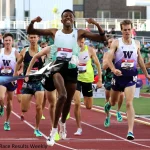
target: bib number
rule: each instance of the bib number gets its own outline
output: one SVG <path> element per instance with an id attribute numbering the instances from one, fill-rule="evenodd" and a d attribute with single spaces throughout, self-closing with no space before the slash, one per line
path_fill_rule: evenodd
<path id="1" fill-rule="evenodd" d="M 62 48 L 58 48 L 57 51 L 57 56 L 56 54 L 57 60 L 67 61 L 70 61 L 72 57 L 72 49 Z"/>
<path id="2" fill-rule="evenodd" d="M 122 60 L 121 67 L 123 69 L 129 70 L 133 69 L 134 65 L 134 60 Z"/>
<path id="3" fill-rule="evenodd" d="M 34 73 L 38 71 L 38 68 L 32 68 L 31 71 L 31 73 Z"/>
<path id="4" fill-rule="evenodd" d="M 11 74 L 12 72 L 12 68 L 10 67 L 2 67 L 1 70 L 1 74 Z"/>
<path id="5" fill-rule="evenodd" d="M 79 73 L 85 73 L 86 71 L 86 64 L 80 64 L 79 63 L 78 68 Z"/>

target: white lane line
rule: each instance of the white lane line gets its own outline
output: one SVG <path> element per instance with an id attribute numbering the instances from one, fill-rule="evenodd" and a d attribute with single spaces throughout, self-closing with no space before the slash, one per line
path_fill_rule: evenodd
<path id="1" fill-rule="evenodd" d="M 103 132 L 118 138 L 124 141 L 137 145 L 148 148 L 150 148 L 150 146 L 145 145 L 131 141 L 128 140 L 124 138 L 112 133 L 105 130 L 101 129 L 89 124 L 82 121 L 81 123 L 88 126 Z M 75 120 L 75 118 L 69 117 L 73 120 Z M 33 101 L 32 103 L 35 105 L 35 104 Z M 47 107 L 44 108 L 49 109 Z"/>
<path id="2" fill-rule="evenodd" d="M 105 130 L 101 129 L 89 124 L 82 121 L 81 123 L 88 126 L 103 132 L 118 138 L 124 141 L 137 145 L 148 148 L 150 148 L 150 146 L 145 145 L 131 141 L 128 140 L 124 138 L 112 133 Z M 74 118 L 70 117 L 71 119 L 76 120 Z"/>
<path id="3" fill-rule="evenodd" d="M 72 150 L 78 150 L 70 147 L 69 147 L 56 143 L 54 144 L 64 148 Z M 23 122 L 33 129 L 35 129 L 35 127 L 31 125 L 28 121 L 24 120 Z M 20 117 L 17 113 L 16 114 L 13 110 L 12 113 L 13 114 L 18 118 L 20 119 Z M 46 140 L 48 138 L 45 134 L 41 132 L 41 133 Z"/>
<path id="4" fill-rule="evenodd" d="M 38 138 L 0 138 L 0 141 L 4 141 L 4 140 L 8 141 L 6 140 L 11 141 L 30 141 L 34 140 L 32 141 L 39 140 Z"/>
<path id="5" fill-rule="evenodd" d="M 66 138 L 65 140 L 77 142 L 75 141 L 81 141 L 88 142 L 92 141 L 95 142 L 99 141 L 103 141 L 110 142 L 108 141 L 113 142 L 111 141 L 115 142 L 119 142 L 117 141 L 122 142 L 124 142 L 124 140 L 112 139 L 103 139 L 99 138 L 91 139 L 84 139 L 80 138 L 82 139 L 78 138 Z M 150 140 L 150 139 L 136 139 L 133 141 L 145 142 L 149 142 Z"/>

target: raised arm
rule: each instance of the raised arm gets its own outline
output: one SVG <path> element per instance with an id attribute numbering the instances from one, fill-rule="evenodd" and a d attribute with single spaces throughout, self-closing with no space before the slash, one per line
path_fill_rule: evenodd
<path id="1" fill-rule="evenodd" d="M 57 30 L 56 28 L 44 29 L 35 29 L 34 27 L 34 23 L 37 22 L 41 22 L 42 19 L 38 16 L 39 17 L 37 17 L 31 21 L 27 29 L 27 34 L 31 34 L 42 35 L 50 35 L 53 39 Z"/>
<path id="2" fill-rule="evenodd" d="M 26 75 L 29 75 L 32 68 L 35 63 L 36 59 L 40 58 L 41 57 L 50 53 L 50 46 L 43 48 L 42 50 L 33 56 L 32 60 L 31 60 L 27 70 Z"/>
<path id="3" fill-rule="evenodd" d="M 90 39 L 90 40 L 95 41 L 101 42 L 102 41 L 106 41 L 106 38 L 104 30 L 103 30 L 99 24 L 100 23 L 97 23 L 94 19 L 90 18 L 86 20 L 89 24 L 93 24 L 93 25 L 97 26 L 99 33 L 100 34 L 96 34 L 85 30 L 80 29 L 79 32 L 79 36 Z"/>

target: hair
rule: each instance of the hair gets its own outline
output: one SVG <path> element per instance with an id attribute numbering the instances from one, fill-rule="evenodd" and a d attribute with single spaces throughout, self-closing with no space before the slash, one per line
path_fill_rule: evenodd
<path id="1" fill-rule="evenodd" d="M 5 33 L 3 36 L 3 40 L 7 37 L 9 36 L 13 38 L 11 39 L 14 39 L 13 34 L 9 33 Z"/>
<path id="2" fill-rule="evenodd" d="M 131 25 L 132 28 L 133 26 L 133 25 L 131 21 L 129 20 L 124 20 L 120 23 L 120 27 L 122 31 L 122 25 Z"/>
<path id="3" fill-rule="evenodd" d="M 73 11 L 69 9 L 66 9 L 62 12 L 61 17 L 62 18 L 64 13 L 67 12 L 71 12 L 75 18 L 75 15 Z"/>

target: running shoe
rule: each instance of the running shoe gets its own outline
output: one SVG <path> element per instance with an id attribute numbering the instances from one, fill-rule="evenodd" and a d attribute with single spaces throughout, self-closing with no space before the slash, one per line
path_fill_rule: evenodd
<path id="1" fill-rule="evenodd" d="M 116 112 L 117 121 L 120 122 L 122 122 L 123 119 L 121 114 L 118 110 L 118 112 Z"/>
<path id="2" fill-rule="evenodd" d="M 67 134 L 66 129 L 66 123 L 62 123 L 60 119 L 59 122 L 58 122 L 60 127 L 60 131 L 59 132 L 60 139 L 66 139 Z"/>
<path id="3" fill-rule="evenodd" d="M 41 119 L 44 120 L 45 120 L 45 115 L 44 117 L 43 113 Z"/>
<path id="4" fill-rule="evenodd" d="M 111 108 L 111 106 L 109 102 L 107 102 L 104 107 L 105 113 L 109 113 L 109 112 Z"/>
<path id="5" fill-rule="evenodd" d="M 37 137 L 42 137 L 42 136 L 41 132 L 37 129 L 36 130 L 35 128 L 34 133 L 36 136 Z"/>
<path id="6" fill-rule="evenodd" d="M 9 122 L 5 122 L 4 125 L 4 130 L 6 131 L 10 131 L 11 130 L 10 125 L 10 123 Z"/>
<path id="7" fill-rule="evenodd" d="M 0 116 L 2 117 L 4 114 L 4 107 L 0 106 Z"/>
<path id="8" fill-rule="evenodd" d="M 134 136 L 132 132 L 128 132 L 127 137 L 128 140 L 134 140 Z"/>
<path id="9" fill-rule="evenodd" d="M 109 127 L 110 125 L 110 118 L 111 116 L 108 117 L 107 116 L 104 122 L 104 126 L 106 127 Z"/>
<path id="10" fill-rule="evenodd" d="M 74 135 L 81 135 L 82 133 L 82 129 L 80 128 L 78 128 L 76 132 L 75 131 Z"/>
<path id="11" fill-rule="evenodd" d="M 55 138 L 58 133 L 58 129 L 56 128 L 52 128 L 50 135 L 47 140 L 46 142 L 48 146 L 53 146 L 55 143 Z"/>

